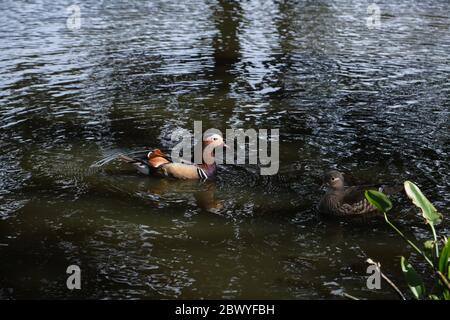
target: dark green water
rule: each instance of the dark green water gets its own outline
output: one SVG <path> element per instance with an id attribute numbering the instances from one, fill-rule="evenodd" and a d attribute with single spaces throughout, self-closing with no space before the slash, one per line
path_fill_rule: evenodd
<path id="1" fill-rule="evenodd" d="M 396 298 L 385 283 L 380 291 L 366 289 L 366 257 L 381 261 L 384 271 L 405 289 L 400 272 L 399 255 L 410 255 L 404 243 L 382 222 L 364 225 L 330 222 L 318 217 L 314 209 L 321 195 L 321 172 L 334 167 L 350 173 L 353 183 L 400 182 L 414 180 L 444 214 L 450 206 L 450 120 L 450 3 L 446 1 L 376 1 L 381 10 L 381 29 L 369 29 L 366 24 L 368 1 L 255 1 L 81 1 L 81 29 L 73 31 L 66 27 L 68 1 L 3 1 L 0 23 L 0 298 L 236 298 L 329 299 L 344 291 L 366 299 Z M 170 134 L 176 129 L 193 129 L 194 120 L 202 120 L 205 128 L 278 128 L 280 132 L 280 170 L 278 176 L 260 176 L 255 166 L 221 165 L 216 182 L 205 183 L 159 181 L 143 177 L 124 165 L 113 162 L 99 170 L 90 169 L 91 164 L 112 154 L 158 147 L 171 150 Z M 392 219 L 420 242 L 431 237 L 419 216 L 405 200 L 397 197 Z M 73 292 L 66 289 L 66 268 L 75 263 L 82 269 L 82 290 Z M 437 230 L 448 235 L 450 227 L 446 220 Z M 421 270 L 420 259 L 412 255 L 411 260 Z"/>

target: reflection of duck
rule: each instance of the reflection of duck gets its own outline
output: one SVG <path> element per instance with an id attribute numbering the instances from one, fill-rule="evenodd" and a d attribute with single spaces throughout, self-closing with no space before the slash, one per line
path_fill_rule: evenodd
<path id="1" fill-rule="evenodd" d="M 217 199 L 216 194 L 216 187 L 215 183 L 212 183 L 204 189 L 196 192 L 194 194 L 196 201 L 198 207 L 208 212 L 217 213 L 224 208 L 224 201 L 220 199 Z"/>
<path id="2" fill-rule="evenodd" d="M 216 186 L 215 181 L 209 181 L 199 184 L 198 182 L 190 181 L 178 181 L 163 179 L 153 184 L 148 188 L 147 192 L 151 194 L 156 194 L 162 196 L 171 193 L 175 193 L 180 194 L 184 193 L 193 194 L 198 207 L 206 211 L 216 213 L 224 208 L 223 200 L 217 199 L 216 194 Z"/>
<path id="3" fill-rule="evenodd" d="M 327 215 L 352 218 L 355 217 L 364 217 L 378 215 L 378 210 L 366 200 L 364 194 L 365 190 L 374 189 L 374 186 L 359 186 L 345 187 L 343 174 L 341 172 L 333 170 L 326 173 L 324 177 L 324 184 L 328 189 L 326 193 L 321 200 L 318 208 L 320 213 Z M 390 194 L 400 191 L 402 188 L 390 187 L 379 187 L 378 190 Z"/>
<path id="4" fill-rule="evenodd" d="M 129 163 L 136 167 L 139 171 L 147 175 L 151 175 L 161 177 L 170 177 L 178 179 L 191 180 L 205 180 L 214 177 L 216 173 L 216 167 L 214 155 L 214 149 L 220 147 L 227 147 L 224 142 L 222 137 L 216 133 L 204 138 L 202 144 L 202 150 L 203 162 L 200 164 L 177 163 L 173 162 L 171 158 L 163 153 L 158 148 L 148 153 L 146 157 L 139 158 L 120 155 L 118 158 L 125 162 Z"/>

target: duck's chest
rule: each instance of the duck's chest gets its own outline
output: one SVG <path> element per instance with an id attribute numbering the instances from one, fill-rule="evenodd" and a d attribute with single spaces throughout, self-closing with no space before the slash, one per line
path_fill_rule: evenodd
<path id="1" fill-rule="evenodd" d="M 343 201 L 343 194 L 339 192 L 332 191 L 325 194 L 321 200 L 319 204 L 319 209 L 324 212 L 328 211 L 333 210 L 341 205 Z"/>
<path id="2" fill-rule="evenodd" d="M 206 166 L 202 166 L 201 168 L 204 172 L 208 178 L 211 178 L 215 176 L 217 170 L 216 165 L 204 165 Z"/>

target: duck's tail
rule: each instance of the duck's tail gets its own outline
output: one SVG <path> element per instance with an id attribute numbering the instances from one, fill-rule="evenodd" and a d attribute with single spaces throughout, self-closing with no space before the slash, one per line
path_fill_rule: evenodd
<path id="1" fill-rule="evenodd" d="M 132 164 L 139 163 L 144 163 L 144 160 L 142 159 L 137 158 L 133 158 L 123 154 L 120 154 L 116 157 L 120 160 L 124 162 Z"/>
<path id="2" fill-rule="evenodd" d="M 137 158 L 133 158 L 126 155 L 121 154 L 117 156 L 118 159 L 124 162 L 128 163 L 132 165 L 139 171 L 144 174 L 149 175 L 150 173 L 150 167 L 148 163 L 145 160 Z"/>
<path id="3" fill-rule="evenodd" d="M 171 162 L 170 157 L 166 155 L 159 149 L 155 149 L 144 156 L 138 157 L 131 157 L 127 155 L 121 154 L 117 156 L 118 159 L 124 162 L 128 163 L 132 165 L 139 171 L 147 175 L 155 172 L 155 170 L 166 164 Z"/>

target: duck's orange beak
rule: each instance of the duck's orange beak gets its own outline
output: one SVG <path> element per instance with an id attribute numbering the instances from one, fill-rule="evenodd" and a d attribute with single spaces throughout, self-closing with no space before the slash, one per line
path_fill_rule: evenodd
<path id="1" fill-rule="evenodd" d="M 223 143 L 223 146 L 228 149 L 230 149 L 230 148 L 227 144 Z"/>

